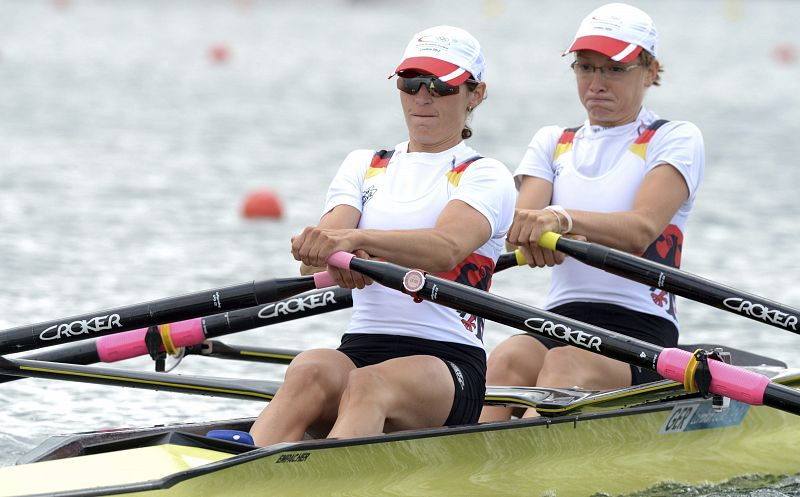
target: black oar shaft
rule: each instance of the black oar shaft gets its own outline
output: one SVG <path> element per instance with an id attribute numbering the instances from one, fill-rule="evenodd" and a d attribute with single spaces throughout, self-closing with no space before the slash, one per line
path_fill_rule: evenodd
<path id="1" fill-rule="evenodd" d="M 300 277 L 257 281 L 143 303 L 99 311 L 0 331 L 0 354 L 14 353 L 136 329 L 218 313 L 227 310 L 234 310 L 271 302 L 315 288 L 315 276 Z"/>
<path id="2" fill-rule="evenodd" d="M 570 239 L 553 234 L 548 235 L 558 236 L 555 246 L 556 249 L 586 264 L 616 275 L 671 292 L 677 295 L 766 324 L 800 334 L 800 310 L 784 304 L 757 296 L 683 271 L 614 249 L 597 244 Z"/>
<path id="3" fill-rule="evenodd" d="M 332 287 L 251 308 L 208 316 L 202 319 L 203 330 L 206 338 L 213 338 L 265 326 L 352 307 L 352 294 L 350 290 L 337 287 Z"/>
<path id="4" fill-rule="evenodd" d="M 527 264 L 524 258 L 519 250 L 514 250 L 516 251 L 501 254 L 498 258 L 494 269 L 494 273 L 496 273 L 512 267 L 521 266 Z"/>
<path id="5" fill-rule="evenodd" d="M 798 390 L 787 386 L 774 383 L 770 383 L 766 388 L 764 392 L 764 404 L 774 408 L 800 415 L 800 402 L 798 402 Z"/>

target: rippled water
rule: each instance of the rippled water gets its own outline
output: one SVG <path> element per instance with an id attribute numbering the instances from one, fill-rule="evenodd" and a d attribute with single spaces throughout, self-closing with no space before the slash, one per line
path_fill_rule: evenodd
<path id="1" fill-rule="evenodd" d="M 558 57 L 580 19 L 599 2 L 576 1 L 470 0 L 463 2 L 422 2 L 159 0 L 0 0 L 0 265 L 3 328 L 256 279 L 296 274 L 296 264 L 289 255 L 288 237 L 317 220 L 327 184 L 345 153 L 355 148 L 384 148 L 403 139 L 404 128 L 393 83 L 386 81 L 411 33 L 441 22 L 463 26 L 482 40 L 488 59 L 489 100 L 475 115 L 473 146 L 514 168 L 534 131 L 543 124 L 579 124 L 583 118 L 566 61 Z M 800 3 L 779 0 L 637 2 L 654 17 L 662 33 L 663 86 L 650 91 L 649 106 L 666 118 L 692 120 L 705 132 L 708 165 L 684 246 L 684 269 L 785 303 L 799 303 L 796 219 L 800 213 L 795 190 L 800 182 L 798 132 L 800 62 L 791 58 L 800 45 L 796 24 Z M 0 464 L 8 464 L 51 434 L 105 428 L 256 415 L 261 404 L 29 379 L 0 386 Z M 684 342 L 718 342 L 772 356 L 795 365 L 798 337 L 690 302 L 679 302 Z M 335 345 L 349 312 L 341 312 L 236 335 L 229 342 L 293 348 Z M 255 378 L 281 378 L 283 367 L 224 362 L 192 357 L 179 366 L 182 373 Z M 660 490 L 651 495 L 800 495 L 796 478 L 727 487 Z M 546 292 L 547 274 L 510 272 L 497 276 L 493 289 L 501 295 L 537 304 Z M 278 192 L 286 209 L 282 221 L 253 223 L 239 216 L 246 193 L 264 187 Z M 491 324 L 486 339 L 489 349 L 513 331 Z M 226 47 L 230 58 L 217 64 L 208 55 L 212 47 Z M 149 361 L 137 358 L 120 367 L 149 369 Z"/>

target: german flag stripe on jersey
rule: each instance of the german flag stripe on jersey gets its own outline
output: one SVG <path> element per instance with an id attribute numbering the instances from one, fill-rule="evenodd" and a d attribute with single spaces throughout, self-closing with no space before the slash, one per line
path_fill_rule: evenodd
<path id="1" fill-rule="evenodd" d="M 555 160 L 561 155 L 571 150 L 573 146 L 574 137 L 577 131 L 580 127 L 570 128 L 565 129 L 560 137 L 558 142 L 553 156 L 553 160 Z"/>
<path id="2" fill-rule="evenodd" d="M 478 156 L 470 159 L 448 171 L 446 175 L 450 183 L 455 186 L 458 186 L 462 175 L 469 165 L 482 157 Z"/>
<path id="3" fill-rule="evenodd" d="M 631 152 L 639 156 L 643 160 L 645 160 L 647 148 L 650 141 L 660 127 L 668 121 L 664 120 L 656 120 L 641 134 L 630 148 Z"/>
<path id="4" fill-rule="evenodd" d="M 394 151 L 379 150 L 375 154 L 365 175 L 365 179 L 367 179 L 386 172 L 386 168 L 394 152 Z"/>

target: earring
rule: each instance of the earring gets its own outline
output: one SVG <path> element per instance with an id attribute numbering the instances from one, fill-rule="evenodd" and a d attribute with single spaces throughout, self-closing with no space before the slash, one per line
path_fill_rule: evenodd
<path id="1" fill-rule="evenodd" d="M 468 106 L 467 108 L 467 112 L 469 113 L 472 112 L 473 109 L 472 106 Z"/>

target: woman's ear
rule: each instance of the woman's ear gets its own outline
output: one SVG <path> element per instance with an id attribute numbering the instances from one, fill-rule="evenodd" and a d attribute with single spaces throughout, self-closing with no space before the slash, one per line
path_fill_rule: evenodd
<path id="1" fill-rule="evenodd" d="M 486 84 L 481 81 L 470 93 L 468 105 L 469 108 L 474 109 L 479 105 L 480 105 L 482 101 L 486 99 Z"/>
<path id="2" fill-rule="evenodd" d="M 658 59 L 654 59 L 653 61 L 647 69 L 647 73 L 645 85 L 648 87 L 652 86 L 658 77 L 658 73 L 660 66 Z"/>

